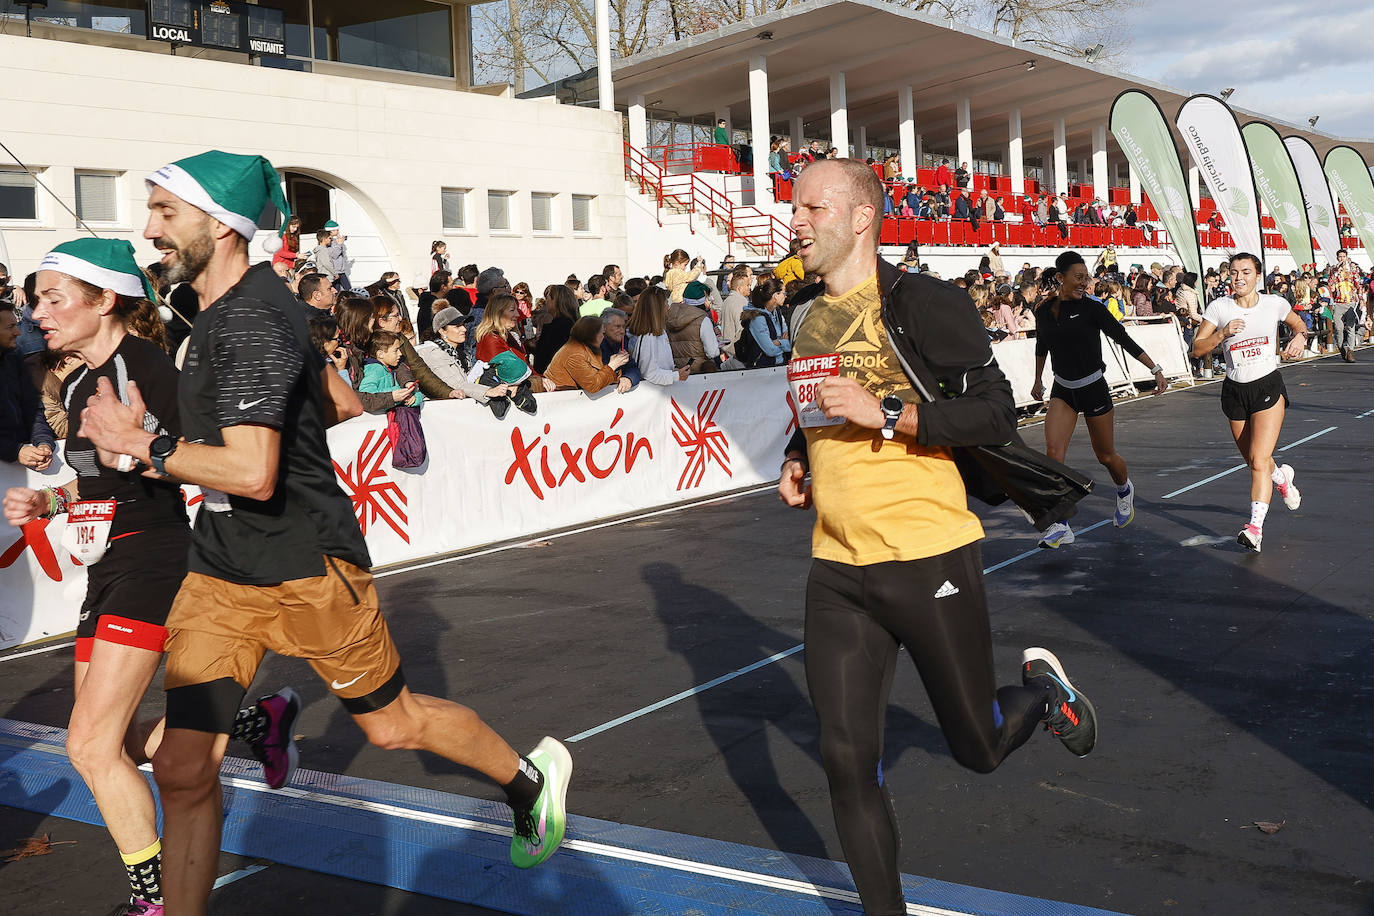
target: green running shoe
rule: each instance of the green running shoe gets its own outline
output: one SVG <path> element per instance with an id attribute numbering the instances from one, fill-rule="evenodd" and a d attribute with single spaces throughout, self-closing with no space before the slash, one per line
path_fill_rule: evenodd
<path id="1" fill-rule="evenodd" d="M 543 777 L 543 789 L 531 809 L 513 809 L 514 828 L 511 847 L 511 860 L 518 868 L 531 868 L 549 859 L 562 843 L 566 824 L 566 795 L 572 771 L 571 756 L 565 747 L 554 738 L 546 736 L 527 757 L 540 771 Z"/>

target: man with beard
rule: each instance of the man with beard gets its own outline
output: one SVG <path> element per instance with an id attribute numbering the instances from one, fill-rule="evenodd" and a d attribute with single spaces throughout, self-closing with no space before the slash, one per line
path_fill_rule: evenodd
<path id="1" fill-rule="evenodd" d="M 144 234 L 163 252 L 169 280 L 191 282 L 201 301 L 178 390 L 184 440 L 143 431 L 144 398 L 132 382 L 124 404 L 104 378 L 82 413 L 82 432 L 100 449 L 102 462 L 125 454 L 152 466 L 150 473 L 199 485 L 206 496 L 194 529 L 188 574 L 168 615 L 167 727 L 153 764 L 164 808 L 164 894 L 169 912 L 184 916 L 205 913 L 217 863 L 222 819 L 219 769 L 238 704 L 267 650 L 308 660 L 374 745 L 390 749 L 421 748 L 483 773 L 504 787 L 515 818 L 510 858 L 519 867 L 531 867 L 550 857 L 562 840 L 571 760 L 565 748 L 550 737 L 522 758 L 470 708 L 409 692 L 368 571 L 371 562 L 350 501 L 338 487 L 324 434 L 329 425 L 362 412 L 356 396 L 313 347 L 302 310 L 266 263 L 249 268 L 247 246 L 268 200 L 287 216 L 278 173 L 265 158 L 212 151 L 167 165 L 147 178 L 149 215 Z"/>
<path id="2" fill-rule="evenodd" d="M 1022 653 L 1022 685 L 997 687 L 980 554 L 981 524 L 967 507 L 966 488 L 951 447 L 1005 444 L 1015 436 L 1015 413 L 1009 385 L 994 361 L 984 329 L 966 295 L 921 273 L 902 273 L 877 257 L 883 190 L 873 171 L 860 161 L 839 160 L 812 165 L 795 186 L 791 225 L 805 270 L 823 281 L 803 293 L 793 320 L 794 352 L 788 372 L 802 427 L 788 444 L 779 484 L 780 497 L 788 506 L 817 509 L 805 617 L 806 674 L 820 729 L 820 748 L 841 843 L 866 913 L 875 916 L 906 913 L 900 881 L 896 821 L 881 766 L 885 714 L 899 647 L 904 645 L 917 668 L 956 761 L 979 772 L 991 772 L 1044 722 L 1076 756 L 1087 755 L 1096 743 L 1095 715 L 1087 699 L 1071 685 L 1054 654 L 1036 647 Z"/>

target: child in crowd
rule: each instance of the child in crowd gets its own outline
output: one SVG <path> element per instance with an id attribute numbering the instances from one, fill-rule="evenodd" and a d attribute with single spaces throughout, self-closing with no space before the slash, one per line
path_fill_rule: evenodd
<path id="1" fill-rule="evenodd" d="M 395 403 L 419 408 L 425 397 L 417 388 L 413 372 L 402 362 L 402 345 L 400 335 L 388 331 L 380 330 L 373 333 L 368 346 L 370 357 L 365 363 L 363 377 L 358 387 L 359 392 L 378 393 L 391 392 Z"/>

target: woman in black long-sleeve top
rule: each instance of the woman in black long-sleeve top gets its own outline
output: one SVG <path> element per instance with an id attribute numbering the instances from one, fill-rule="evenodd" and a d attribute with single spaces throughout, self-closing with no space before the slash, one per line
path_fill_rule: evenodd
<path id="1" fill-rule="evenodd" d="M 1155 373 L 1159 393 L 1169 387 L 1162 371 L 1126 331 L 1101 301 L 1085 294 L 1091 278 L 1082 257 L 1075 251 L 1065 251 L 1056 259 L 1057 292 L 1036 309 L 1036 367 L 1032 398 L 1043 399 L 1043 369 L 1049 356 L 1054 375 L 1044 426 L 1047 455 L 1063 463 L 1080 412 L 1084 418 L 1096 458 L 1109 472 L 1117 490 L 1115 527 L 1124 527 L 1134 519 L 1133 492 L 1126 463 L 1114 447 L 1114 410 L 1101 351 L 1101 334 L 1105 334 Z M 1045 531 L 1039 546 L 1053 549 L 1073 542 L 1074 536 L 1069 524 L 1060 521 Z"/>

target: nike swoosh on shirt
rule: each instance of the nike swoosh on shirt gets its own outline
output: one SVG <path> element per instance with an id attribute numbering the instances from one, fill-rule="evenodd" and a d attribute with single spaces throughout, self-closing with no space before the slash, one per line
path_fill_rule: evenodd
<path id="1" fill-rule="evenodd" d="M 345 689 L 360 680 L 366 674 L 364 673 L 345 683 L 341 683 L 336 679 L 331 682 L 332 689 L 337 690 Z"/>
<path id="2" fill-rule="evenodd" d="M 237 404 L 237 410 L 244 411 L 263 403 L 268 398 L 264 397 L 251 402 L 249 402 L 242 400 Z"/>

